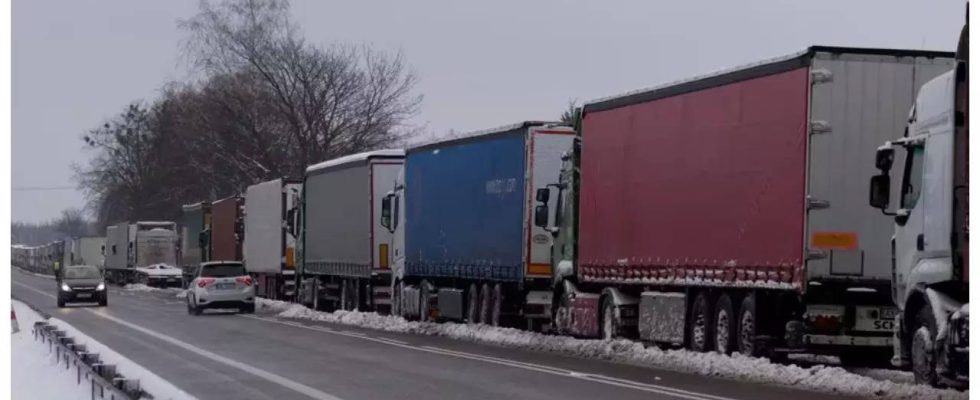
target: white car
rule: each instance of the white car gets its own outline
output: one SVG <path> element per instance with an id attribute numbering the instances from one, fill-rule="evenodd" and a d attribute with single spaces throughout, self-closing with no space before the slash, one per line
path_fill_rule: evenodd
<path id="1" fill-rule="evenodd" d="M 165 264 L 160 263 L 144 267 L 134 268 L 137 276 L 137 282 L 145 284 L 149 286 L 168 287 L 177 287 L 181 286 L 183 278 L 183 273 L 181 269 Z"/>
<path id="2" fill-rule="evenodd" d="M 190 315 L 200 315 L 204 309 L 237 309 L 243 313 L 255 313 L 255 291 L 253 279 L 246 271 L 242 263 L 238 261 L 217 261 L 202 263 L 187 290 L 187 307 Z"/>

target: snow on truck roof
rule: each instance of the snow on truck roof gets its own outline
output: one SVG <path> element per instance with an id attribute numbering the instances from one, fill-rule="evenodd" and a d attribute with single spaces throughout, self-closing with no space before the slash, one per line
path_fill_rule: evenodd
<path id="1" fill-rule="evenodd" d="M 353 154 L 321 162 L 307 167 L 306 172 L 308 173 L 317 171 L 331 167 L 369 159 L 375 157 L 403 157 L 406 152 L 402 149 L 384 149 Z"/>
<path id="2" fill-rule="evenodd" d="M 566 126 L 558 121 L 551 121 L 529 120 L 522 122 L 481 130 L 457 134 L 453 134 L 427 141 L 420 142 L 413 145 L 408 148 L 409 152 L 422 149 L 459 141 L 471 140 L 486 136 L 512 131 L 516 129 L 533 127 L 534 126 L 546 126 L 550 125 L 557 126 Z"/>
<path id="3" fill-rule="evenodd" d="M 602 111 L 710 88 L 787 71 L 792 69 L 808 66 L 812 56 L 818 53 L 876 55 L 902 57 L 953 58 L 955 53 L 939 51 L 872 48 L 822 46 L 811 46 L 806 49 L 782 56 L 763 60 L 671 82 L 664 84 L 588 101 L 582 107 L 584 113 L 589 112 Z"/>

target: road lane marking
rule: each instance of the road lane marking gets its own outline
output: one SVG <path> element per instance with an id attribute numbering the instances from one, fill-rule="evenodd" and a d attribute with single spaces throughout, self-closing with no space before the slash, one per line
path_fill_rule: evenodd
<path id="1" fill-rule="evenodd" d="M 596 374 L 584 373 L 550 366 L 457 351 L 430 346 L 413 346 L 406 343 L 385 338 L 373 337 L 349 331 L 340 331 L 328 330 L 321 327 L 311 326 L 293 322 L 251 315 L 239 315 L 243 317 L 273 323 L 361 339 L 413 350 L 453 357 L 461 358 L 524 369 L 615 386 L 665 395 L 677 398 L 692 400 L 736 400 L 732 398 L 690 391 L 659 385 L 645 383 Z"/>
<path id="2" fill-rule="evenodd" d="M 83 309 L 97 316 L 117 323 L 142 333 L 212 360 L 264 379 L 290 389 L 314 399 L 323 400 L 341 400 L 340 398 L 281 376 L 209 351 L 177 339 L 104 313 L 96 312 L 89 309 Z M 52 298 L 57 297 L 15 280 L 14 284 Z"/>

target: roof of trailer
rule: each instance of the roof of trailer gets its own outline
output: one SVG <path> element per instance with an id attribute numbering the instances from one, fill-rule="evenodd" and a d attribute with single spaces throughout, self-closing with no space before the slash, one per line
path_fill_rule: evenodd
<path id="1" fill-rule="evenodd" d="M 954 53 L 941 51 L 871 48 L 820 46 L 812 46 L 800 51 L 786 55 L 721 70 L 710 73 L 657 86 L 597 99 L 587 102 L 583 105 L 583 113 L 602 111 L 711 88 L 745 80 L 766 76 L 808 66 L 813 56 L 818 53 L 876 55 L 902 57 L 953 58 Z"/>
<path id="2" fill-rule="evenodd" d="M 402 149 L 384 149 L 353 154 L 346 156 L 321 162 L 307 167 L 306 172 L 309 173 L 332 167 L 365 160 L 372 158 L 381 158 L 404 157 L 405 151 Z"/>
<path id="3" fill-rule="evenodd" d="M 425 142 L 418 143 L 408 148 L 407 152 L 412 152 L 459 142 L 463 142 L 481 139 L 487 137 L 491 137 L 495 135 L 510 132 L 518 129 L 536 126 L 555 125 L 562 125 L 562 123 L 557 121 L 549 121 L 531 120 L 497 127 L 475 131 L 452 135 Z"/>

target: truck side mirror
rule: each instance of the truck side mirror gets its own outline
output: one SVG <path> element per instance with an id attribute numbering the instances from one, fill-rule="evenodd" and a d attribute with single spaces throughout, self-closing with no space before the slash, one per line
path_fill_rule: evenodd
<path id="1" fill-rule="evenodd" d="M 869 203 L 872 207 L 877 208 L 883 211 L 888 208 L 890 200 L 890 177 L 886 174 L 879 174 L 872 177 L 870 181 Z"/>
<path id="2" fill-rule="evenodd" d="M 548 226 L 549 212 L 547 204 L 542 204 L 535 207 L 534 220 L 534 224 L 538 227 L 547 228 Z"/>
<path id="3" fill-rule="evenodd" d="M 550 188 L 546 187 L 545 188 L 541 188 L 537 189 L 536 194 L 536 200 L 537 202 L 546 203 L 549 201 L 550 197 Z"/>
<path id="4" fill-rule="evenodd" d="M 381 225 L 390 231 L 392 230 L 391 221 L 391 209 L 392 195 L 387 195 L 382 199 L 381 208 Z"/>
<path id="5" fill-rule="evenodd" d="M 894 149 L 890 147 L 879 148 L 876 152 L 875 161 L 876 168 L 884 172 L 886 172 L 890 170 L 892 166 L 894 158 Z"/>

